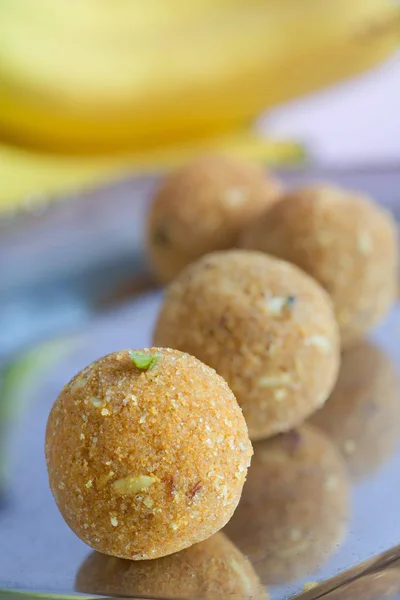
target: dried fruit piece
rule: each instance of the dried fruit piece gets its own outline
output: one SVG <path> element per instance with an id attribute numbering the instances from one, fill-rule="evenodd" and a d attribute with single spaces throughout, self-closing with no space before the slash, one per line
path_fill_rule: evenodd
<path id="1" fill-rule="evenodd" d="M 133 362 L 136 367 L 141 370 L 147 370 L 155 366 L 155 365 L 159 360 L 162 356 L 159 354 L 150 354 L 140 351 L 129 351 L 129 355 Z"/>
<path id="2" fill-rule="evenodd" d="M 112 485 L 116 493 L 122 495 L 131 494 L 135 494 L 144 489 L 149 487 L 159 480 L 155 477 L 144 475 L 130 475 L 114 482 Z"/>

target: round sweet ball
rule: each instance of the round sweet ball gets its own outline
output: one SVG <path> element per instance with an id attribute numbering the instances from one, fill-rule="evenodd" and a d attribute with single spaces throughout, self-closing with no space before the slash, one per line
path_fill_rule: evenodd
<path id="1" fill-rule="evenodd" d="M 187 265 L 202 255 L 216 250 L 230 248 L 236 245 L 239 234 L 244 224 L 248 223 L 276 200 L 281 190 L 281 186 L 277 179 L 265 173 L 261 168 L 232 157 L 222 156 L 207 156 L 198 159 L 167 177 L 157 191 L 148 216 L 147 233 L 147 253 L 154 272 L 160 281 L 169 282 Z"/>
<path id="2" fill-rule="evenodd" d="M 215 369 L 226 380 L 236 396 L 246 419 L 251 440 L 261 439 L 289 429 L 301 422 L 325 402 L 336 380 L 340 360 L 338 332 L 329 297 L 317 283 L 293 265 L 258 252 L 232 250 L 207 255 L 188 267 L 168 288 L 155 328 L 154 339 L 156 345 L 167 345 L 190 353 Z"/>
<path id="3" fill-rule="evenodd" d="M 133 597 L 137 596 L 175 598 L 202 598 L 206 600 L 219 600 L 224 597 L 233 600 L 267 600 L 268 596 L 249 562 L 226 536 L 218 532 L 212 537 L 181 552 L 152 561 L 129 561 L 107 556 L 94 552 L 83 563 L 77 575 L 75 587 L 78 592 L 89 594 L 105 594 L 110 596 Z"/>
<path id="4" fill-rule="evenodd" d="M 379 469 L 385 461 L 389 459 L 398 448 L 400 436 L 400 394 L 399 381 L 395 366 L 383 350 L 367 341 L 363 341 L 353 345 L 343 352 L 338 381 L 330 397 L 322 409 L 318 411 L 311 417 L 310 422 L 326 432 L 336 444 L 346 461 L 353 479 L 357 481 L 362 479 Z"/>
<path id="5" fill-rule="evenodd" d="M 362 336 L 384 317 L 395 300 L 397 292 L 398 260 L 397 233 L 394 219 L 384 210 L 365 196 L 329 185 L 322 184 L 299 189 L 288 193 L 256 222 L 245 229 L 240 245 L 245 248 L 263 251 L 294 263 L 312 276 L 328 291 L 332 298 L 343 345 L 349 345 Z"/>
<path id="6" fill-rule="evenodd" d="M 170 349 L 153 348 L 140 351 L 121 351 L 100 358 L 75 376 L 64 388 L 54 404 L 48 420 L 46 435 L 46 454 L 50 486 L 61 513 L 72 530 L 91 547 L 103 553 L 133 560 L 155 558 L 176 552 L 207 538 L 226 524 L 239 501 L 252 451 L 244 418 L 233 394 L 220 376 L 192 356 Z"/>
<path id="7" fill-rule="evenodd" d="M 304 425 L 289 432 L 255 444 L 253 460 L 238 508 L 224 531 L 250 559 L 263 583 L 270 584 L 280 584 L 311 576 L 324 564 L 344 539 L 348 528 L 350 486 L 345 463 L 335 446 L 321 431 L 308 425 Z"/>

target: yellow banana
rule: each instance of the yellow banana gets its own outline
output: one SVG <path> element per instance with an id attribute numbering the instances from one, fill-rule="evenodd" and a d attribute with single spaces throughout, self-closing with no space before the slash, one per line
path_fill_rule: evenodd
<path id="1" fill-rule="evenodd" d="M 2 0 L 0 7 L 0 131 L 5 138 L 62 152 L 106 152 L 148 148 L 209 137 L 240 128 L 264 108 L 365 69 L 380 61 L 396 47 L 397 39 L 390 27 L 380 27 L 366 42 L 363 36 L 377 23 L 389 24 L 398 14 L 398 8 L 389 0 L 237 0 L 180 0 L 136 2 L 130 0 L 101 3 L 95 0 L 60 2 L 49 0 Z"/>
<path id="2" fill-rule="evenodd" d="M 216 137 L 196 143 L 188 143 L 181 146 L 114 156 L 79 156 L 47 154 L 12 146 L 0 145 L 0 214 L 11 212 L 17 207 L 31 209 L 38 205 L 56 200 L 62 194 L 84 190 L 128 175 L 133 169 L 141 173 L 158 173 L 181 164 L 199 153 L 216 152 L 235 154 L 241 157 L 253 160 L 260 160 L 273 164 L 297 162 L 304 158 L 304 151 L 300 145 L 292 142 L 275 142 L 259 137 L 248 130 L 235 135 Z"/>
<path id="3" fill-rule="evenodd" d="M 9 209 L 15 201 L 41 195 L 58 194 L 94 185 L 123 174 L 134 168 L 146 171 L 171 167 L 199 152 L 228 149 L 242 155 L 278 162 L 298 158 L 302 151 L 297 144 L 262 140 L 244 130 L 256 115 L 268 107 L 369 68 L 388 56 L 398 45 L 399 7 L 389 0 L 177 0 L 161 0 L 100 2 L 96 0 L 0 0 L 0 140 L 0 211 Z"/>

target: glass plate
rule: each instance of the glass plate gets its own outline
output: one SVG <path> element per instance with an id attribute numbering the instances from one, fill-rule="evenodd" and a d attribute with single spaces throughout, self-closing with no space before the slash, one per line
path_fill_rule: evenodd
<path id="1" fill-rule="evenodd" d="M 138 348 L 150 345 L 152 328 L 161 298 L 159 292 L 144 296 L 94 320 L 84 329 L 48 343 L 21 356 L 24 378 L 19 377 L 18 365 L 7 373 L 14 383 L 14 409 L 21 405 L 20 414 L 8 414 L 8 422 L 13 424 L 7 435 L 7 481 L 0 514 L 0 597 L 9 598 L 15 589 L 33 598 L 33 592 L 68 594 L 78 593 L 128 596 L 233 598 L 262 598 L 257 577 L 267 585 L 272 600 L 283 600 L 316 582 L 325 580 L 398 544 L 400 531 L 399 495 L 400 491 L 400 406 L 397 376 L 400 366 L 400 307 L 396 306 L 387 320 L 371 337 L 345 356 L 339 386 L 328 404 L 329 412 L 318 415 L 319 426 L 330 429 L 332 441 L 319 433 L 321 447 L 335 445 L 342 452 L 349 474 L 321 471 L 315 458 L 296 466 L 296 452 L 305 443 L 312 444 L 317 434 L 307 429 L 280 439 L 287 456 L 284 473 L 291 472 L 297 487 L 289 490 L 285 484 L 276 480 L 272 490 L 269 484 L 270 470 L 251 471 L 241 504 L 227 532 L 234 540 L 234 546 L 223 536 L 166 560 L 148 561 L 143 573 L 128 561 L 103 557 L 94 553 L 70 531 L 57 510 L 48 486 L 43 447 L 46 421 L 51 405 L 62 387 L 76 372 L 101 355 L 123 348 Z M 400 589 L 400 570 L 391 569 L 389 576 L 374 572 L 366 583 L 368 591 L 379 585 L 393 591 L 392 595 L 358 595 L 357 590 L 334 598 L 395 598 Z M 321 598 L 318 586 L 305 593 L 304 598 Z M 268 445 L 256 446 L 256 453 L 269 453 Z M 39 369 L 29 370 L 29 362 Z"/>

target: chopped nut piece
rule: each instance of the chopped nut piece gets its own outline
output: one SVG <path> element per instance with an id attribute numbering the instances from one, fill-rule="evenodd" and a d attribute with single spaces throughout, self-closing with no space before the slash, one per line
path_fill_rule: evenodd
<path id="1" fill-rule="evenodd" d="M 265 388 L 276 387 L 274 386 L 287 384 L 291 382 L 291 376 L 287 373 L 279 373 L 275 374 L 268 375 L 261 377 L 258 381 L 260 387 Z"/>
<path id="2" fill-rule="evenodd" d="M 104 401 L 96 397 L 92 397 L 91 396 L 90 401 L 95 407 L 100 407 L 104 406 Z"/>
<path id="3" fill-rule="evenodd" d="M 103 489 L 108 482 L 112 479 L 115 474 L 114 471 L 110 471 L 109 473 L 99 478 L 97 484 L 97 489 L 99 490 Z"/>
<path id="4" fill-rule="evenodd" d="M 277 389 L 276 391 L 275 389 L 274 396 L 275 400 L 280 401 L 282 401 L 287 395 L 287 390 L 283 389 Z"/>
<path id="5" fill-rule="evenodd" d="M 75 392 L 85 387 L 88 381 L 89 380 L 85 377 L 81 376 L 82 377 L 77 377 L 74 382 L 71 386 L 71 391 Z"/>
<path id="6" fill-rule="evenodd" d="M 160 359 L 162 355 L 158 354 L 150 354 L 140 351 L 130 351 L 129 355 L 137 369 L 146 370 L 153 368 Z"/>
<path id="7" fill-rule="evenodd" d="M 148 497 L 145 497 L 143 501 L 143 504 L 148 508 L 152 508 L 154 506 L 154 502 L 153 502 L 152 498 Z"/>
<path id="8" fill-rule="evenodd" d="M 361 253 L 365 255 L 367 255 L 371 253 L 372 249 L 372 240 L 370 234 L 368 234 L 370 233 L 365 231 L 358 234 L 358 247 Z"/>
<path id="9" fill-rule="evenodd" d="M 130 394 L 123 399 L 122 403 L 125 405 L 129 404 L 129 403 L 133 405 L 137 405 L 137 402 L 138 400 L 136 396 L 132 394 Z"/>
<path id="10" fill-rule="evenodd" d="M 176 487 L 174 476 L 172 473 L 167 479 L 166 482 L 167 487 L 168 491 L 171 496 L 175 496 L 177 492 Z"/>
<path id="11" fill-rule="evenodd" d="M 116 481 L 112 484 L 114 491 L 119 495 L 124 495 L 135 494 L 142 490 L 147 488 L 151 486 L 159 480 L 155 476 L 142 475 L 130 475 L 126 477 Z"/>
<path id="12" fill-rule="evenodd" d="M 330 352 L 332 348 L 331 343 L 327 337 L 323 335 L 315 335 L 305 340 L 305 345 L 308 346 L 312 346 L 316 347 L 320 349 L 325 353 L 329 353 Z"/>
<path id="13" fill-rule="evenodd" d="M 285 309 L 291 309 L 295 302 L 295 297 L 290 295 L 291 296 L 280 296 L 272 297 L 267 299 L 266 303 L 269 313 L 275 316 L 280 316 Z"/>
<path id="14" fill-rule="evenodd" d="M 266 305 L 270 314 L 275 315 L 277 316 L 282 314 L 283 309 L 286 305 L 286 297 L 271 297 L 273 298 L 268 298 L 266 302 Z"/>
<path id="15" fill-rule="evenodd" d="M 187 493 L 188 498 L 192 500 L 198 493 L 200 493 L 203 488 L 203 487 L 200 481 L 198 481 L 192 488 L 191 487 Z"/>

